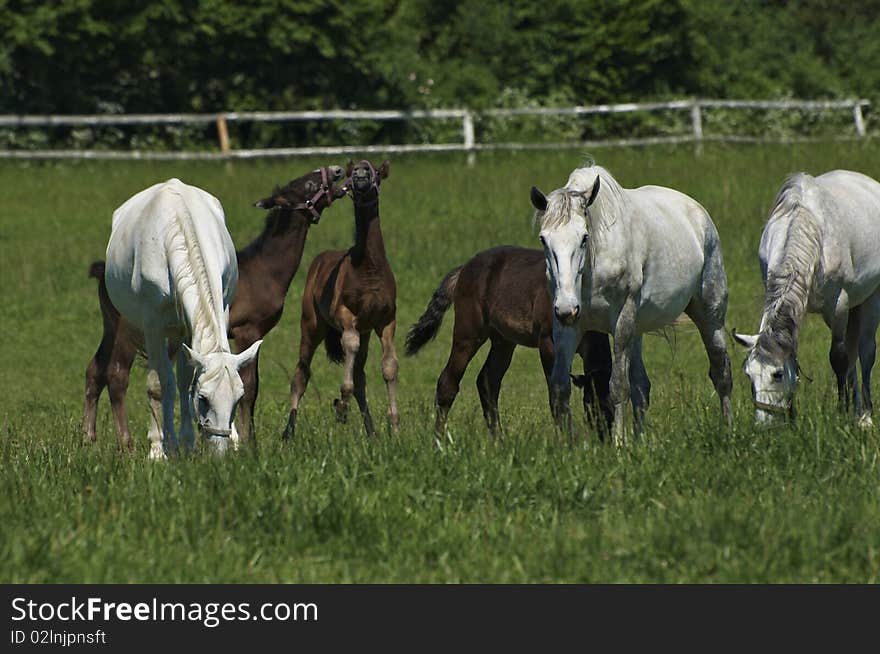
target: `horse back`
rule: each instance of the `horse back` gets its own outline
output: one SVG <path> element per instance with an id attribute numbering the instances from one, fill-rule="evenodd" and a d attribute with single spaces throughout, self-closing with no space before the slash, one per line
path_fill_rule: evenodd
<path id="1" fill-rule="evenodd" d="M 185 266 L 203 268 L 208 281 L 223 302 L 216 310 L 221 311 L 231 302 L 237 280 L 237 266 L 234 247 L 225 225 L 223 212 L 218 200 L 204 191 L 174 179 L 153 186 L 133 196 L 114 212 L 111 236 L 108 244 L 105 278 L 110 298 L 122 314 L 133 318 L 144 310 L 170 314 L 179 300 L 177 284 L 180 269 Z"/>

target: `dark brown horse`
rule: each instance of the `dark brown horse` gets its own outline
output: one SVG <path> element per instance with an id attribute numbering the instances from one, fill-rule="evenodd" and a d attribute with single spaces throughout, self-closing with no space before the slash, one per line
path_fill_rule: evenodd
<path id="1" fill-rule="evenodd" d="M 490 352 L 477 378 L 477 386 L 485 419 L 492 436 L 500 434 L 498 403 L 501 384 L 517 345 L 538 348 L 545 378 L 549 380 L 554 358 L 552 330 L 553 316 L 545 270 L 545 260 L 543 251 L 503 245 L 479 253 L 463 265 L 449 272 L 434 293 L 424 313 L 407 334 L 406 355 L 413 355 L 436 336 L 446 310 L 454 303 L 455 311 L 452 348 L 446 366 L 437 381 L 435 431 L 441 437 L 445 432 L 448 413 L 459 390 L 460 381 L 469 363 L 487 339 L 491 342 Z M 598 420 L 597 403 L 606 421 L 599 425 L 601 435 L 614 417 L 608 400 L 612 359 L 607 335 L 587 331 L 579 348 L 585 367 L 585 376 L 575 379 L 576 384 L 584 387 L 584 409 L 593 420 Z"/>
<path id="2" fill-rule="evenodd" d="M 322 211 L 345 193 L 345 189 L 335 185 L 342 177 L 342 167 L 329 165 L 302 176 L 257 202 L 255 206 L 269 211 L 263 231 L 249 246 L 237 252 L 239 275 L 237 290 L 230 308 L 229 336 L 235 340 L 236 351 L 241 352 L 266 335 L 280 320 L 287 290 L 300 263 L 309 227 L 318 222 Z M 124 450 L 132 447 L 124 401 L 131 367 L 143 344 L 143 336 L 122 319 L 110 300 L 104 282 L 104 262 L 95 262 L 88 273 L 99 281 L 99 297 L 103 320 L 103 335 L 98 349 L 87 368 L 83 432 L 86 443 L 96 441 L 96 420 L 98 399 L 104 387 L 108 388 L 119 444 Z M 258 391 L 258 370 L 256 362 L 239 370 L 246 391 L 239 405 L 239 432 L 242 440 L 254 439 L 253 414 Z"/>
<path id="3" fill-rule="evenodd" d="M 339 397 L 334 403 L 337 420 L 346 422 L 349 399 L 354 395 L 362 415 L 367 435 L 375 435 L 375 430 L 367 403 L 364 367 L 367 358 L 370 332 L 375 332 L 382 342 L 382 372 L 388 392 L 388 420 L 392 429 L 397 430 L 399 419 L 396 398 L 398 363 L 394 345 L 396 321 L 396 282 L 386 255 L 379 221 L 379 195 L 381 180 L 388 176 L 389 161 L 376 168 L 370 161 L 364 160 L 355 165 L 349 160 L 347 174 L 350 178 L 348 183 L 355 207 L 355 245 L 346 251 L 324 251 L 316 257 L 308 271 L 302 302 L 301 333 L 299 359 L 291 384 L 291 406 L 288 421 L 281 438 L 286 440 L 294 437 L 298 407 L 311 375 L 310 366 L 313 356 L 323 340 L 329 358 L 336 363 L 344 363 L 344 374 Z"/>

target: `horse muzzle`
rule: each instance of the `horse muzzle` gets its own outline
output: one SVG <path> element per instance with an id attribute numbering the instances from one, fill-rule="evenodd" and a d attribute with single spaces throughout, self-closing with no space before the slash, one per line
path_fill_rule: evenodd
<path id="1" fill-rule="evenodd" d="M 572 308 L 567 308 L 555 309 L 555 314 L 558 321 L 566 326 L 572 326 L 577 322 L 580 312 L 580 306 L 575 304 Z"/>

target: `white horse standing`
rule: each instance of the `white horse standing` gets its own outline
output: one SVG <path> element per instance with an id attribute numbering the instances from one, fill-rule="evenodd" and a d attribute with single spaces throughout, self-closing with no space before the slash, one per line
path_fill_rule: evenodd
<path id="1" fill-rule="evenodd" d="M 791 176 L 780 189 L 760 240 L 759 257 L 765 288 L 764 308 L 758 335 L 733 334 L 736 340 L 750 350 L 743 369 L 751 381 L 756 421 L 770 421 L 776 413 L 793 415 L 793 401 L 798 375 L 797 353 L 799 329 L 807 312 L 820 313 L 832 332 L 830 361 L 837 378 L 839 404 L 848 410 L 850 391 L 856 416 L 864 424 L 871 424 L 870 378 L 876 351 L 875 334 L 880 322 L 880 183 L 860 173 L 836 169 L 815 178 L 803 172 Z M 857 384 L 856 363 L 861 359 L 863 398 Z"/>
<path id="2" fill-rule="evenodd" d="M 192 400 L 196 400 L 196 408 L 200 429 L 219 452 L 225 450 L 228 442 L 238 445 L 233 419 L 235 406 L 244 393 L 238 370 L 256 357 L 261 340 L 236 356 L 230 352 L 227 338 L 228 308 L 235 290 L 238 273 L 235 251 L 219 200 L 203 190 L 172 179 L 135 194 L 114 212 L 110 239 L 107 247 L 105 280 L 111 300 L 124 318 L 143 332 L 148 363 L 147 392 L 151 408 L 150 459 L 160 459 L 178 447 L 174 429 L 174 375 L 168 352 L 177 350 L 177 380 L 181 403 L 181 432 L 188 447 L 193 445 Z"/>
<path id="3" fill-rule="evenodd" d="M 545 251 L 549 284 L 553 301 L 555 358 L 550 380 L 553 415 L 561 426 L 570 431 L 570 367 L 578 343 L 587 329 L 612 334 L 614 342 L 610 395 L 614 411 L 613 435 L 616 446 L 625 443 L 624 411 L 627 398 L 632 401 L 638 431 L 649 402 L 650 383 L 642 361 L 642 334 L 669 325 L 684 311 L 698 327 L 709 357 L 711 379 L 720 398 L 723 417 L 730 422 L 731 375 L 724 328 L 728 292 L 718 234 L 706 210 L 693 199 L 677 191 L 656 185 L 624 190 L 605 168 L 594 165 L 573 170 L 566 185 L 546 197 L 534 186 L 531 197 L 541 229 L 540 239 Z"/>

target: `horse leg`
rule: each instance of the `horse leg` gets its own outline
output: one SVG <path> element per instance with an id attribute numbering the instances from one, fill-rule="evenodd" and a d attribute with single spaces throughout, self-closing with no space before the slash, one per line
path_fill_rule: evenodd
<path id="1" fill-rule="evenodd" d="M 295 435 L 295 426 L 298 408 L 301 399 L 306 390 L 310 377 L 310 364 L 316 351 L 322 342 L 326 329 L 326 325 L 318 317 L 311 302 L 304 302 L 300 326 L 301 334 L 299 358 L 291 383 L 290 409 L 287 423 L 282 434 L 282 441 L 291 440 Z"/>
<path id="2" fill-rule="evenodd" d="M 461 334 L 454 334 L 452 347 L 445 367 L 438 378 L 435 399 L 436 412 L 435 417 L 435 433 L 439 438 L 445 435 L 448 414 L 460 388 L 460 382 L 468 365 L 473 357 L 485 341 L 486 337 L 469 335 L 465 337 Z"/>
<path id="3" fill-rule="evenodd" d="M 151 424 L 148 436 L 151 443 L 149 457 L 153 461 L 167 458 L 165 450 L 172 451 L 176 449 L 176 437 L 174 433 L 174 397 L 173 393 L 174 379 L 171 364 L 165 344 L 165 340 L 161 333 L 146 334 L 146 346 L 148 357 L 147 391 L 151 414 Z"/>
<path id="4" fill-rule="evenodd" d="M 98 401 L 103 390 L 107 385 L 107 373 L 110 362 L 110 348 L 106 342 L 106 334 L 105 334 L 96 352 L 86 368 L 85 379 L 85 400 L 82 433 L 84 443 L 96 443 L 96 422 Z"/>
<path id="5" fill-rule="evenodd" d="M 691 302 L 685 311 L 698 328 L 709 359 L 709 375 L 720 401 L 722 418 L 728 426 L 732 423 L 731 399 L 732 381 L 730 362 L 726 347 L 726 333 L 724 329 L 724 316 L 726 309 L 726 303 L 722 310 L 712 310 L 703 300 Z"/>
<path id="6" fill-rule="evenodd" d="M 108 390 L 114 419 L 119 447 L 123 450 L 132 450 L 133 442 L 129 430 L 126 407 L 126 395 L 129 383 L 130 371 L 136 355 L 136 348 L 126 340 L 117 337 L 110 361 L 107 379 Z"/>
<path id="7" fill-rule="evenodd" d="M 570 374 L 572 361 L 576 350 L 582 338 L 582 333 L 575 327 L 566 327 L 554 318 L 553 323 L 553 337 L 554 351 L 553 364 L 549 378 L 549 394 L 551 413 L 558 428 L 568 435 L 571 440 L 573 436 L 570 409 L 571 381 Z"/>
<path id="8" fill-rule="evenodd" d="M 233 426 L 236 435 L 240 435 L 240 441 L 244 444 L 256 446 L 254 422 L 254 411 L 259 387 L 258 364 L 258 356 L 252 362 L 239 369 L 239 373 L 244 389 L 244 393 L 237 407 L 237 416 L 238 430 Z M 259 336 L 254 337 L 250 334 L 244 335 L 238 334 L 235 339 L 237 352 L 242 352 L 259 340 Z M 235 445 L 231 439 L 231 445 Z"/>
<path id="9" fill-rule="evenodd" d="M 485 420 L 491 436 L 494 438 L 500 435 L 500 423 L 498 411 L 498 402 L 502 380 L 511 362 L 516 345 L 500 336 L 494 336 L 492 340 L 489 354 L 477 378 L 477 387 Z"/>
<path id="10" fill-rule="evenodd" d="M 616 322 L 614 330 L 614 351 L 610 389 L 611 402 L 614 409 L 614 418 L 612 432 L 612 436 L 615 446 L 620 447 L 625 445 L 627 439 L 626 435 L 625 414 L 627 401 L 631 399 L 629 379 L 630 355 L 634 334 L 636 307 L 634 298 L 630 295 L 626 300 Z"/>
<path id="11" fill-rule="evenodd" d="M 829 352 L 829 360 L 836 377 L 838 390 L 838 409 L 842 412 L 849 412 L 849 395 L 847 389 L 847 373 L 850 366 L 846 342 L 848 327 L 849 312 L 844 294 L 840 293 L 833 314 L 824 318 L 831 331 L 831 344 Z"/>
<path id="12" fill-rule="evenodd" d="M 638 436 L 642 435 L 644 428 L 644 416 L 650 404 L 650 394 L 651 384 L 645 368 L 642 356 L 642 336 L 632 338 L 632 344 L 630 348 L 630 364 L 628 377 L 630 385 L 630 399 L 633 407 L 635 431 Z"/>
<path id="13" fill-rule="evenodd" d="M 600 440 L 604 440 L 605 434 L 610 431 L 613 421 L 613 411 L 610 405 L 609 395 L 610 391 L 609 387 L 612 365 L 612 356 L 608 335 L 598 332 L 586 331 L 578 348 L 578 352 L 582 359 L 584 366 L 584 395 L 583 402 L 585 414 L 590 422 L 595 425 L 599 433 Z"/>
<path id="14" fill-rule="evenodd" d="M 382 344 L 382 373 L 386 386 L 388 398 L 388 423 L 393 433 L 397 433 L 399 428 L 399 413 L 397 403 L 397 382 L 399 365 L 394 343 L 394 338 L 397 321 L 393 320 L 377 332 Z"/>
<path id="15" fill-rule="evenodd" d="M 195 441 L 195 433 L 193 423 L 193 408 L 190 388 L 194 373 L 194 369 L 189 363 L 182 347 L 176 353 L 177 385 L 180 404 L 180 435 L 186 451 L 192 451 Z"/>
<path id="16" fill-rule="evenodd" d="M 343 380 L 340 389 L 340 397 L 333 402 L 337 421 L 343 423 L 347 421 L 348 404 L 354 389 L 354 365 L 360 346 L 361 336 L 354 325 L 354 315 L 342 308 L 343 315 L 341 320 L 342 328 L 341 342 L 345 357 L 344 362 Z"/>
<path id="17" fill-rule="evenodd" d="M 847 394 L 852 396 L 853 408 L 856 419 L 860 418 L 862 411 L 861 394 L 857 377 L 857 369 L 861 331 L 862 315 L 862 306 L 858 305 L 849 311 L 846 334 L 847 370 L 846 374 Z"/>
<path id="18" fill-rule="evenodd" d="M 485 323 L 478 305 L 475 301 L 462 299 L 456 303 L 452 345 L 446 365 L 438 378 L 435 399 L 435 434 L 441 438 L 445 436 L 448 414 L 460 388 L 460 382 L 471 360 L 489 335 L 482 331 Z"/>
<path id="19" fill-rule="evenodd" d="M 361 338 L 360 347 L 354 362 L 353 381 L 354 383 L 353 394 L 360 410 L 367 436 L 372 437 L 376 435 L 374 424 L 368 406 L 366 392 L 366 383 L 365 364 L 368 356 L 369 344 L 369 338 Z"/>
<path id="20" fill-rule="evenodd" d="M 862 318 L 859 342 L 859 356 L 861 369 L 862 385 L 863 412 L 859 419 L 859 424 L 867 427 L 873 424 L 871 416 L 873 411 L 873 406 L 870 387 L 872 370 L 876 356 L 876 331 L 880 322 L 880 293 L 873 296 L 863 304 Z"/>

